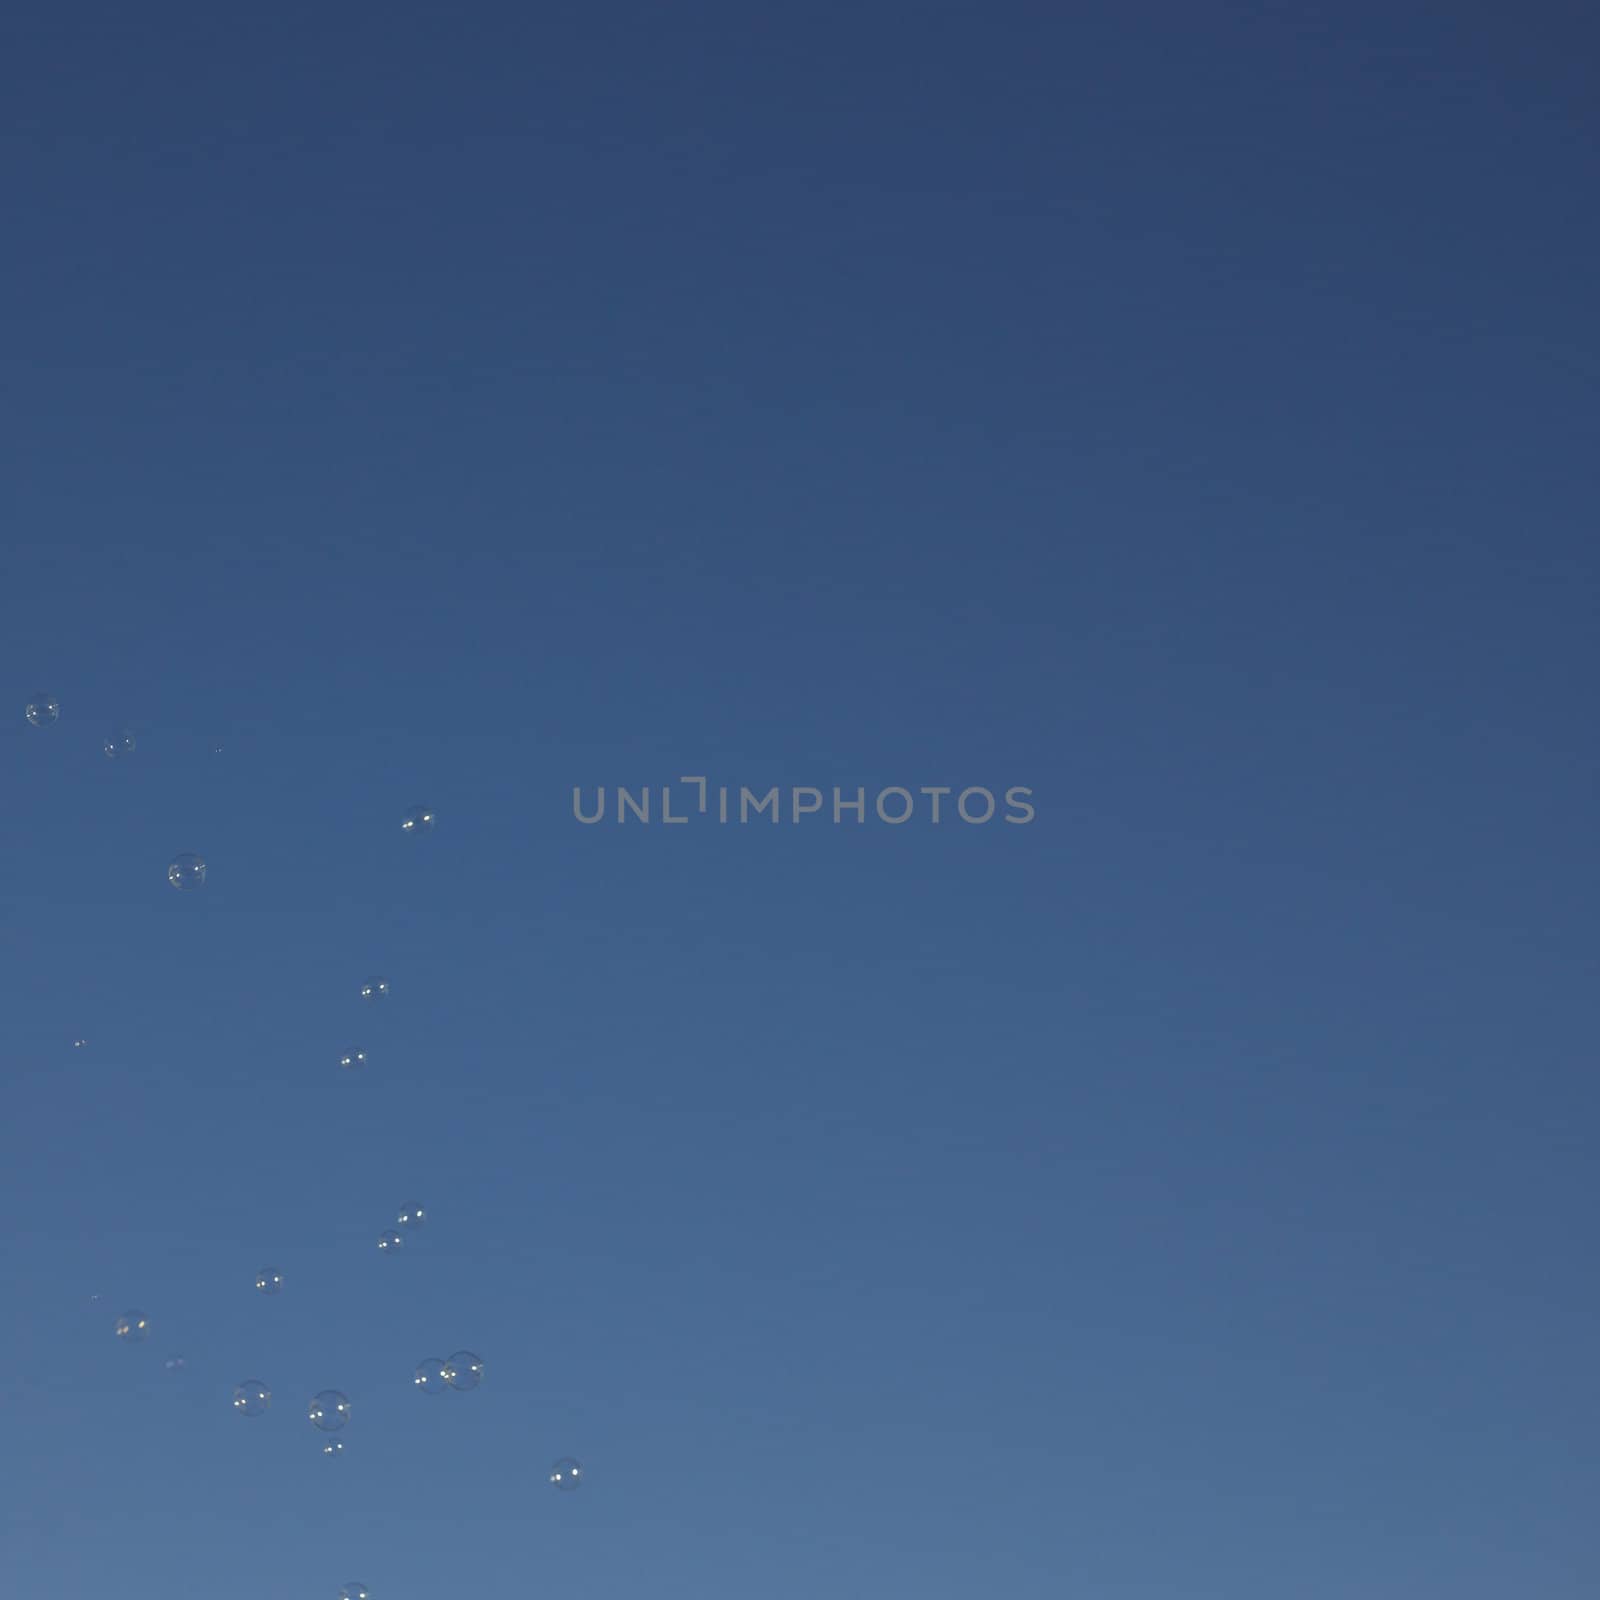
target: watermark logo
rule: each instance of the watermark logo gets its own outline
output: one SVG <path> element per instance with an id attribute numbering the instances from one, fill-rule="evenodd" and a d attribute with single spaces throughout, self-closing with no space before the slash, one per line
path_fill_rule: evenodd
<path id="1" fill-rule="evenodd" d="M 983 825 L 995 820 L 1015 825 L 1030 824 L 1035 818 L 1031 787 L 1007 787 L 1001 794 L 980 785 L 957 790 L 954 786 L 884 787 L 870 799 L 864 786 L 852 791 L 831 787 L 831 807 L 824 789 L 810 786 L 770 787 L 761 793 L 744 786 L 712 785 L 703 775 L 679 778 L 676 785 L 620 787 L 573 788 L 573 816 L 580 824 L 591 825 L 606 821 L 671 824 L 686 824 L 704 817 L 720 824 L 800 824 L 803 819 L 864 824 L 871 820 L 896 827 L 913 821 L 934 825 L 958 820 L 967 825 Z"/>

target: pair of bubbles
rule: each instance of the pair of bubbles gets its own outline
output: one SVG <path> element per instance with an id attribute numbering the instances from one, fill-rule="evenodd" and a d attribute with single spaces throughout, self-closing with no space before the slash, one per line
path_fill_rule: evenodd
<path id="1" fill-rule="evenodd" d="M 387 998 L 390 992 L 390 986 L 387 979 L 381 976 L 374 976 L 363 980 L 359 992 L 362 999 L 370 1003 L 376 1003 Z M 340 1068 L 353 1071 L 364 1067 L 369 1059 L 365 1050 L 355 1049 L 344 1052 L 339 1059 Z"/>
<path id="2" fill-rule="evenodd" d="M 396 1227 L 385 1231 L 379 1236 L 378 1249 L 384 1253 L 402 1248 L 407 1233 L 414 1233 L 426 1224 L 427 1211 L 421 1204 L 410 1204 L 401 1208 L 396 1219 Z M 255 1286 L 258 1292 L 268 1295 L 276 1295 L 282 1290 L 284 1280 L 282 1273 L 274 1268 L 264 1268 L 256 1275 Z"/>
<path id="3" fill-rule="evenodd" d="M 481 1383 L 484 1372 L 484 1364 L 481 1358 L 469 1351 L 459 1351 L 445 1359 L 426 1357 L 418 1364 L 413 1377 L 414 1386 L 426 1393 L 439 1393 L 448 1388 L 460 1392 L 475 1390 Z"/>
<path id="4" fill-rule="evenodd" d="M 141 1311 L 134 1310 L 117 1317 L 115 1324 L 116 1337 L 122 1342 L 129 1344 L 143 1343 L 149 1335 L 149 1321 Z M 187 1359 L 181 1355 L 173 1355 L 164 1360 L 164 1369 L 169 1372 L 179 1372 L 187 1369 Z"/>
<path id="5" fill-rule="evenodd" d="M 56 697 L 42 692 L 30 697 L 25 707 L 25 718 L 30 725 L 37 727 L 49 726 L 60 718 L 60 705 Z M 137 740 L 132 731 L 126 728 L 112 730 L 103 741 L 102 748 L 107 758 L 115 760 L 131 755 L 137 747 Z M 213 743 L 211 747 L 213 753 L 221 753 L 222 744 Z"/>
<path id="6" fill-rule="evenodd" d="M 193 852 L 182 852 L 172 859 L 167 870 L 169 884 L 181 891 L 193 890 L 204 886 L 207 876 L 207 865 L 203 857 Z M 413 807 L 402 822 L 402 830 L 410 835 L 431 831 L 435 821 L 435 814 L 429 807 Z M 125 732 L 105 741 L 106 755 L 115 757 L 132 752 L 135 742 L 131 733 Z M 371 1000 L 387 996 L 388 986 L 384 979 L 372 979 L 362 986 L 362 997 Z M 54 721 L 53 716 L 44 720 Z M 30 711 L 38 708 L 30 706 Z"/>
<path id="7" fill-rule="evenodd" d="M 414 1204 L 402 1208 L 396 1218 L 397 1226 L 380 1234 L 378 1241 L 378 1250 L 382 1253 L 391 1253 L 403 1247 L 407 1234 L 414 1234 L 426 1224 L 427 1214 L 423 1206 Z"/>
<path id="8" fill-rule="evenodd" d="M 319 1431 L 330 1434 L 340 1432 L 349 1421 L 352 1409 L 350 1400 L 343 1392 L 329 1389 L 316 1393 L 308 1405 L 308 1419 Z M 271 1408 L 272 1396 L 270 1388 L 258 1379 L 248 1378 L 235 1385 L 231 1404 L 236 1413 L 250 1417 L 262 1416 Z"/>

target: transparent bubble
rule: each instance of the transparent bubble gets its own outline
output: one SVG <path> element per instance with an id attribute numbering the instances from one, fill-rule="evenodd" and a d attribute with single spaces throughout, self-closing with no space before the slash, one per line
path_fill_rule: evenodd
<path id="1" fill-rule="evenodd" d="M 169 866 L 167 875 L 170 883 L 179 890 L 190 890 L 201 886 L 206 882 L 207 868 L 205 861 L 196 854 L 186 852 L 175 857 Z"/>
<path id="2" fill-rule="evenodd" d="M 365 1585 L 358 1583 L 347 1583 L 341 1587 L 338 1600 L 370 1600 L 370 1593 Z"/>
<path id="3" fill-rule="evenodd" d="M 82 1049 L 86 1047 L 88 1042 L 85 1038 L 75 1038 L 72 1042 L 73 1049 Z"/>
<path id="4" fill-rule="evenodd" d="M 346 1448 L 343 1440 L 338 1438 L 330 1438 L 321 1445 L 321 1452 L 325 1457 L 334 1458 L 341 1456 Z"/>
<path id="5" fill-rule="evenodd" d="M 330 1433 L 340 1431 L 350 1419 L 351 1404 L 347 1396 L 340 1391 L 326 1390 L 314 1396 L 308 1408 L 308 1418 L 319 1430 Z"/>
<path id="6" fill-rule="evenodd" d="M 132 732 L 124 729 L 113 733 L 106 738 L 103 744 L 104 754 L 109 758 L 115 760 L 132 754 L 136 747 L 136 741 Z"/>
<path id="7" fill-rule="evenodd" d="M 425 1224 L 427 1217 L 424 1208 L 420 1205 L 413 1204 L 403 1207 L 397 1215 L 397 1224 L 401 1228 L 410 1232 L 420 1228 Z"/>
<path id="8" fill-rule="evenodd" d="M 445 1361 L 443 1372 L 446 1381 L 454 1390 L 466 1392 L 475 1389 L 482 1381 L 484 1366 L 482 1359 L 471 1352 L 462 1351 L 454 1354 Z"/>
<path id="9" fill-rule="evenodd" d="M 583 1468 L 575 1458 L 562 1458 L 554 1463 L 550 1471 L 550 1482 L 559 1489 L 565 1491 L 575 1490 L 580 1486 Z"/>
<path id="10" fill-rule="evenodd" d="M 404 1236 L 396 1230 L 388 1230 L 379 1235 L 377 1243 L 380 1252 L 388 1252 L 398 1250 L 404 1245 Z"/>
<path id="11" fill-rule="evenodd" d="M 360 994 L 363 999 L 370 1000 L 377 1000 L 387 997 L 389 993 L 389 985 L 386 979 L 382 977 L 370 977 L 363 982 L 360 989 Z"/>
<path id="12" fill-rule="evenodd" d="M 431 809 L 419 806 L 411 809 L 406 815 L 402 823 L 402 831 L 410 835 L 414 835 L 431 831 L 435 823 L 435 814 Z"/>
<path id="13" fill-rule="evenodd" d="M 232 1400 L 233 1409 L 241 1415 L 253 1417 L 263 1414 L 270 1407 L 271 1399 L 270 1390 L 257 1379 L 247 1379 L 235 1387 Z"/>
<path id="14" fill-rule="evenodd" d="M 416 1387 L 428 1393 L 441 1393 L 449 1386 L 445 1373 L 446 1364 L 438 1358 L 426 1357 L 418 1364 L 414 1376 L 414 1383 Z"/>
<path id="15" fill-rule="evenodd" d="M 148 1334 L 148 1321 L 142 1312 L 133 1309 L 118 1318 L 115 1324 L 115 1334 L 121 1340 L 128 1343 L 142 1342 Z"/>
<path id="16" fill-rule="evenodd" d="M 283 1283 L 282 1274 L 275 1269 L 264 1269 L 256 1275 L 255 1288 L 263 1294 L 276 1295 L 281 1290 Z"/>
<path id="17" fill-rule="evenodd" d="M 367 1054 L 359 1049 L 347 1052 L 340 1057 L 339 1063 L 342 1069 L 353 1070 L 366 1066 L 367 1061 Z"/>
<path id="18" fill-rule="evenodd" d="M 35 727 L 41 727 L 54 723 L 58 718 L 60 709 L 57 700 L 52 696 L 41 693 L 31 697 L 25 708 L 26 720 Z"/>
<path id="19" fill-rule="evenodd" d="M 167 1358 L 164 1364 L 166 1370 L 170 1372 L 180 1371 L 186 1369 L 187 1362 L 185 1357 L 178 1355 Z"/>

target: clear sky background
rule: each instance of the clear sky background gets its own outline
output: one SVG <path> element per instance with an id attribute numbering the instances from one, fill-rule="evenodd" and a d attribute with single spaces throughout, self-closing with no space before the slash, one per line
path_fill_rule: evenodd
<path id="1" fill-rule="evenodd" d="M 0 1590 L 33 1600 L 330 1600 L 353 1578 L 380 1600 L 541 1593 L 597 1600 L 1282 1600 L 1573 1600 L 1596 1593 L 1595 884 L 1597 50 L 1589 7 L 1433 4 L 42 6 L 27 0 L 1 35 L 0 949 Z M 579 826 L 572 786 L 667 784 L 687 773 L 737 785 L 1031 785 L 1032 825 Z M 414 1363 L 468 1347 L 487 1363 L 476 1394 L 414 1393 Z M 304 1406 L 330 1385 L 353 1398 L 344 1459 L 324 1461 Z M 413 1198 L 432 1221 L 394 1258 L 376 1235 Z M 242 1377 L 273 1387 L 267 1417 L 229 1412 Z M 198 895 L 164 881 L 181 850 L 210 863 Z M 544 1481 L 565 1453 L 588 1468 L 573 1496 Z M 144 1310 L 149 1342 L 119 1346 L 112 1319 Z M 55 727 L 24 723 L 33 690 L 60 698 Z M 416 803 L 439 815 L 426 839 L 399 831 Z M 138 750 L 111 763 L 100 742 L 126 725 Z"/>

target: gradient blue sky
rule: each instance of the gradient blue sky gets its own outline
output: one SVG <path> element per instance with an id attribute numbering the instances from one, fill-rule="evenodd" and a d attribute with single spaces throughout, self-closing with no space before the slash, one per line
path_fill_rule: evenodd
<path id="1" fill-rule="evenodd" d="M 4 197 L 0 642 L 4 1007 L 0 1204 L 0 1587 L 17 1596 L 330 1600 L 355 1577 L 379 1600 L 545 1593 L 596 1600 L 1167 1600 L 1573 1600 L 1596 1593 L 1595 983 L 1596 25 L 1579 5 L 887 5 L 43 7 L 29 0 L 0 37 L 0 176 Z M 579 827 L 572 785 L 666 783 L 688 772 L 731 784 L 1033 786 L 1032 826 Z M 416 1395 L 412 1365 L 468 1346 L 488 1364 L 478 1394 Z M 354 1400 L 345 1459 L 321 1460 L 304 1402 L 330 1385 Z M 375 1235 L 413 1197 L 433 1214 L 425 1238 L 384 1259 Z M 163 869 L 183 849 L 211 863 L 201 895 L 175 894 Z M 267 1418 L 233 1417 L 227 1394 L 246 1375 L 275 1390 Z M 130 1305 L 151 1317 L 148 1345 L 119 1347 L 110 1325 Z M 564 1453 L 589 1467 L 576 1496 L 543 1482 Z M 23 723 L 35 688 L 60 697 L 56 727 Z M 422 841 L 398 828 L 419 801 L 440 817 Z M 356 996 L 370 972 L 393 984 L 380 1014 Z M 113 764 L 99 744 L 126 724 L 139 749 Z"/>

